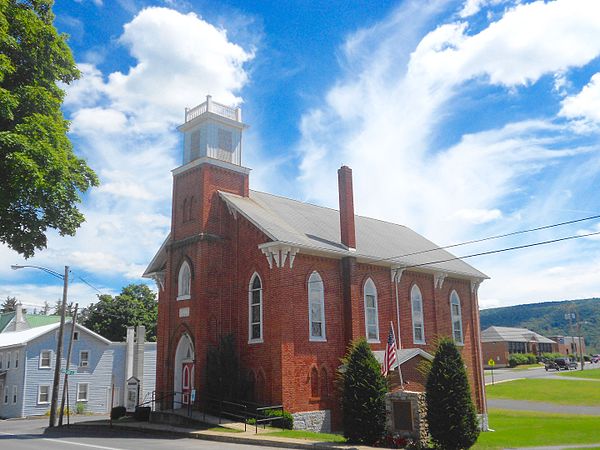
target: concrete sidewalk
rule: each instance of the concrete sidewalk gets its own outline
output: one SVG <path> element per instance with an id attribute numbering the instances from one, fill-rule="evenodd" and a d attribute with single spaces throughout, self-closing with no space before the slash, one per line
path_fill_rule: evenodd
<path id="1" fill-rule="evenodd" d="M 258 445 L 266 447 L 271 447 L 303 449 L 368 450 L 374 447 L 314 441 L 310 440 L 279 437 L 266 435 L 259 426 L 259 433 L 256 435 L 254 426 L 248 426 L 247 431 L 243 431 L 243 424 L 224 423 L 220 425 L 233 430 L 230 432 L 205 429 L 194 429 L 156 423 L 132 421 L 123 422 L 113 421 L 113 429 L 122 429 L 146 433 L 165 434 L 186 438 L 207 440 L 219 442 Z M 110 425 L 108 420 L 101 420 L 73 424 L 70 428 L 108 428 Z"/>

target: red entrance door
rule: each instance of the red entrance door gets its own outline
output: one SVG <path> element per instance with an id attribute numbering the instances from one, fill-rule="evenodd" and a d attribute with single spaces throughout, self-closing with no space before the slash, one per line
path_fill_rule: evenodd
<path id="1" fill-rule="evenodd" d="M 193 363 L 189 362 L 190 363 L 183 363 L 182 368 L 182 403 L 185 405 L 189 404 L 190 400 L 190 394 L 193 387 Z"/>

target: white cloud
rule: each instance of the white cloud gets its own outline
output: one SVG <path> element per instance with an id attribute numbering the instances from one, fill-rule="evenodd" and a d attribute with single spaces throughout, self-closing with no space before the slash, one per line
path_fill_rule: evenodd
<path id="1" fill-rule="evenodd" d="M 557 0 L 519 5 L 505 11 L 499 19 L 475 34 L 470 34 L 470 24 L 465 21 L 443 24 L 429 32 L 431 20 L 438 11 L 417 9 L 423 2 L 406 2 L 384 23 L 359 31 L 344 44 L 344 73 L 324 96 L 323 104 L 305 113 L 300 124 L 302 139 L 298 147 L 302 157 L 299 180 L 303 185 L 305 199 L 333 206 L 337 205 L 336 169 L 343 163 L 354 168 L 355 207 L 358 213 L 403 223 L 442 245 L 559 221 L 553 208 L 567 207 L 569 198 L 559 193 L 570 191 L 577 197 L 581 194 L 580 180 L 594 178 L 600 169 L 590 162 L 600 150 L 597 145 L 582 145 L 569 135 L 571 129 L 548 118 L 532 117 L 504 125 L 487 122 L 488 130 L 481 129 L 456 137 L 456 142 L 440 146 L 438 137 L 446 132 L 440 125 L 460 107 L 462 90 L 494 84 L 511 90 L 507 95 L 518 96 L 514 88 L 524 89 L 545 75 L 566 74 L 570 68 L 584 66 L 600 54 L 600 2 L 585 0 Z M 531 275 L 540 296 L 549 291 L 540 287 L 550 268 L 546 260 L 533 264 L 518 259 L 506 271 L 488 271 L 498 281 L 484 283 L 481 298 L 496 302 L 513 302 L 520 296 L 535 295 L 536 290 L 524 287 L 512 292 L 500 287 L 514 271 Z M 580 281 L 586 288 L 556 290 L 565 296 L 592 292 L 593 276 Z M 563 260 L 568 253 L 558 253 L 554 265 Z M 482 269 L 490 267 L 475 260 L 470 262 Z"/>
<path id="2" fill-rule="evenodd" d="M 579 119 L 591 126 L 595 125 L 600 125 L 600 73 L 596 73 L 591 77 L 590 81 L 578 94 L 565 98 L 562 103 L 562 107 L 559 114 L 564 117 L 572 119 Z"/>
<path id="3" fill-rule="evenodd" d="M 491 5 L 493 6 L 509 2 L 509 0 L 466 0 L 464 3 L 459 15 L 462 18 L 466 18 L 476 14 L 483 8 Z"/>
<path id="4" fill-rule="evenodd" d="M 91 274 L 96 278 L 121 279 L 123 283 L 141 281 L 141 275 L 167 235 L 170 225 L 171 169 L 178 165 L 182 151 L 179 132 L 174 128 L 182 122 L 185 106 L 194 106 L 203 102 L 208 93 L 216 100 L 228 104 L 241 104 L 239 92 L 249 79 L 244 64 L 253 58 L 253 53 L 228 40 L 227 31 L 214 26 L 193 13 L 183 14 L 171 9 L 153 7 L 143 9 L 127 24 L 117 42 L 128 49 L 135 62 L 128 70 L 103 73 L 94 64 L 79 64 L 83 77 L 68 87 L 65 105 L 72 121 L 71 133 L 77 153 L 84 157 L 100 178 L 101 185 L 87 193 L 82 210 L 87 220 L 73 237 L 62 237 L 53 231 L 49 233 L 48 248 L 38 254 L 27 263 L 52 267 L 58 262 Z M 0 251 L 0 260 L 6 259 L 8 264 L 20 262 L 21 257 L 4 247 Z M 9 295 L 19 294 L 33 300 L 36 291 L 21 291 L 17 289 Z M 36 298 L 43 299 L 46 291 L 40 291 Z"/>

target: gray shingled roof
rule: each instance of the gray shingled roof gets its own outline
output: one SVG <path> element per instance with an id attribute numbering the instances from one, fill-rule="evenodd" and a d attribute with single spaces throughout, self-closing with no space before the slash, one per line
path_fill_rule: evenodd
<path id="1" fill-rule="evenodd" d="M 510 342 L 530 342 L 535 340 L 540 343 L 555 343 L 553 340 L 527 329 L 523 328 L 515 328 L 507 327 L 491 326 L 482 332 L 481 333 L 481 342 L 497 342 L 501 341 Z"/>
<path id="2" fill-rule="evenodd" d="M 239 212 L 274 241 L 298 247 L 301 254 L 303 249 L 336 254 L 340 256 L 354 256 L 366 262 L 379 262 L 391 265 L 412 266 L 472 278 L 484 279 L 488 277 L 468 264 L 458 259 L 445 262 L 436 262 L 456 258 L 452 254 L 442 249 L 422 236 L 405 226 L 361 216 L 355 216 L 356 236 L 356 251 L 350 251 L 341 243 L 339 211 L 261 192 L 251 191 L 249 197 L 242 197 L 231 193 L 219 192 L 229 207 Z M 433 250 L 426 253 L 414 254 L 428 250 Z"/>

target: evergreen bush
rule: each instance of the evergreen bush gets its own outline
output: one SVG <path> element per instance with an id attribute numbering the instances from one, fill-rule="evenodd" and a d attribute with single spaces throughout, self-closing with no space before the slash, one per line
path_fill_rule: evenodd
<path id="1" fill-rule="evenodd" d="M 431 437 L 437 448 L 448 450 L 457 450 L 470 448 L 477 440 L 479 433 L 479 427 L 475 409 L 471 396 L 470 389 L 464 363 L 454 342 L 444 337 L 439 342 L 426 385 L 427 420 Z"/>
<path id="2" fill-rule="evenodd" d="M 281 419 L 276 421 L 272 421 L 272 425 L 280 428 L 292 430 L 293 428 L 293 418 L 292 414 L 287 411 L 283 411 L 278 409 L 270 409 L 265 411 L 265 415 L 268 417 L 281 417 Z"/>
<path id="3" fill-rule="evenodd" d="M 386 381 L 381 372 L 380 366 L 369 347 L 365 339 L 361 338 L 350 345 L 342 362 L 346 367 L 341 375 L 340 384 L 342 391 L 342 404 L 344 435 L 350 443 L 359 443 L 370 445 L 375 443 L 383 437 L 385 430 L 385 396 L 388 390 Z"/>

